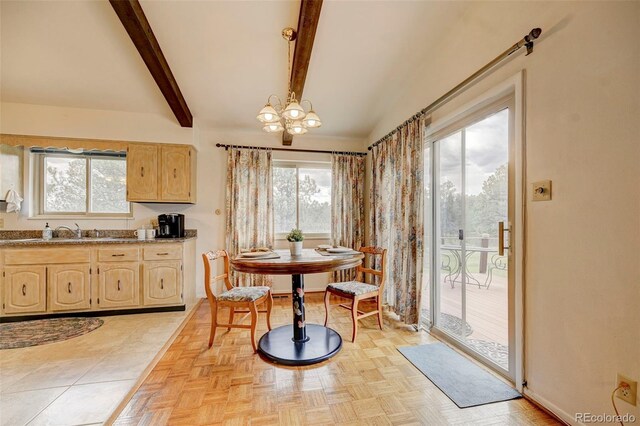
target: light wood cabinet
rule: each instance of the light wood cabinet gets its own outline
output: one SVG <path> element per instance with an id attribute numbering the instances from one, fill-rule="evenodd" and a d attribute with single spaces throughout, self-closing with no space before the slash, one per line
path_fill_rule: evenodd
<path id="1" fill-rule="evenodd" d="M 130 144 L 127 153 L 127 201 L 150 202 L 195 203 L 196 197 L 196 151 L 191 145 L 148 144 Z"/>
<path id="2" fill-rule="evenodd" d="M 100 263 L 98 266 L 98 299 L 97 307 L 101 309 L 125 307 L 133 307 L 139 304 L 140 285 L 139 284 L 139 264 L 136 262 L 125 262 L 123 263 Z"/>
<path id="3" fill-rule="evenodd" d="M 140 309 L 145 310 L 174 310 L 195 302 L 195 259 L 195 238 L 184 241 L 132 243 L 117 244 L 109 243 L 79 243 L 47 246 L 39 245 L 30 246 L 0 247 L 0 323 L 7 317 L 36 317 L 43 314 L 91 311 L 97 312 Z"/>
<path id="4" fill-rule="evenodd" d="M 126 157 L 127 167 L 127 201 L 147 201 L 158 201 L 159 195 L 159 189 L 158 174 L 159 176 L 158 146 L 154 144 L 131 144 L 128 148 Z"/>
<path id="5" fill-rule="evenodd" d="M 189 201 L 191 198 L 191 147 L 187 146 L 161 146 L 161 200 L 166 201 Z"/>
<path id="6" fill-rule="evenodd" d="M 162 305 L 180 303 L 182 300 L 181 288 L 182 290 L 182 263 L 179 261 L 151 261 L 145 263 L 143 267 L 143 305 Z"/>
<path id="7" fill-rule="evenodd" d="M 4 268 L 3 279 L 4 301 L 4 312 L 9 314 L 20 313 L 41 313 L 46 311 L 46 266 L 9 266 Z"/>
<path id="8" fill-rule="evenodd" d="M 47 267 L 48 277 L 48 284 L 49 306 L 51 311 L 85 310 L 91 308 L 90 295 L 90 268 L 89 264 L 67 265 L 56 265 Z"/>

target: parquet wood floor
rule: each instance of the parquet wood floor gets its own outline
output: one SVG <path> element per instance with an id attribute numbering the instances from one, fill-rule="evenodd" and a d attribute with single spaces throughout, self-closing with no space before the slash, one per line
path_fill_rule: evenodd
<path id="1" fill-rule="evenodd" d="M 385 330 L 379 331 L 374 316 L 361 320 L 357 343 L 350 343 L 351 321 L 349 312 L 336 306 L 330 314 L 329 325 L 344 337 L 342 352 L 330 360 L 309 367 L 282 367 L 266 362 L 253 353 L 247 329 L 219 330 L 212 348 L 207 347 L 210 322 L 208 305 L 204 302 L 114 422 L 118 425 L 200 425 L 217 424 L 240 425 L 320 425 L 324 424 L 357 425 L 435 425 L 457 424 L 484 425 L 504 424 L 535 425 L 558 424 L 553 418 L 523 399 L 464 409 L 459 409 L 423 375 L 396 350 L 397 346 L 425 344 L 436 340 L 425 332 L 417 332 L 393 319 L 393 315 L 385 313 Z M 325 316 L 321 294 L 307 294 L 306 299 L 307 322 L 322 323 Z M 271 324 L 275 326 L 291 323 L 291 307 L 289 298 L 275 298 Z M 259 315 L 258 336 L 266 331 L 264 314 Z M 219 313 L 221 320 L 227 320 L 225 311 Z"/>

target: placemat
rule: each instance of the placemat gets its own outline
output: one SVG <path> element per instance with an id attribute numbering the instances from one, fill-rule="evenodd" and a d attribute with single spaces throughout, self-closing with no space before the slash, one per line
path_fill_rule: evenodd
<path id="1" fill-rule="evenodd" d="M 330 253 L 325 250 L 317 249 L 316 247 L 315 251 L 324 256 L 351 256 L 356 255 L 362 253 L 360 252 L 355 250 L 349 251 L 351 252 L 337 253 Z"/>
<path id="2" fill-rule="evenodd" d="M 244 257 L 240 255 L 235 258 L 235 260 L 252 261 L 263 260 L 280 258 L 280 257 L 279 253 L 273 252 L 268 256 L 260 257 L 258 258 L 254 258 Z"/>

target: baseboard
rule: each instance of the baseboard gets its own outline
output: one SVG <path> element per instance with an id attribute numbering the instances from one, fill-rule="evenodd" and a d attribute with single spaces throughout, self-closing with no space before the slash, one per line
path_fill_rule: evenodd
<path id="1" fill-rule="evenodd" d="M 291 295 L 291 291 L 281 291 L 279 292 L 274 292 L 272 293 L 274 297 L 287 297 Z M 325 290 L 305 290 L 305 294 L 324 294 Z"/>
<path id="2" fill-rule="evenodd" d="M 565 424 L 575 426 L 580 426 L 585 423 L 577 422 L 573 416 L 561 409 L 551 402 L 528 388 L 524 388 L 523 397 L 557 420 Z"/>
<path id="3" fill-rule="evenodd" d="M 62 313 L 38 314 L 25 315 L 5 316 L 0 317 L 0 323 L 7 323 L 42 319 L 44 319 L 71 317 L 96 317 L 120 315 L 125 315 L 149 313 L 185 311 L 186 309 L 186 305 L 180 305 L 176 306 L 167 306 L 140 308 L 107 310 L 97 311 L 72 312 Z"/>

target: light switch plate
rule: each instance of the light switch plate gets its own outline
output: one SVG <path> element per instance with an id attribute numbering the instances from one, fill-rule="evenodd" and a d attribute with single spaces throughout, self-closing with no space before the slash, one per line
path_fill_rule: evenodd
<path id="1" fill-rule="evenodd" d="M 542 181 L 534 182 L 532 185 L 532 201 L 550 201 L 552 194 L 552 184 L 551 180 L 544 180 Z"/>

